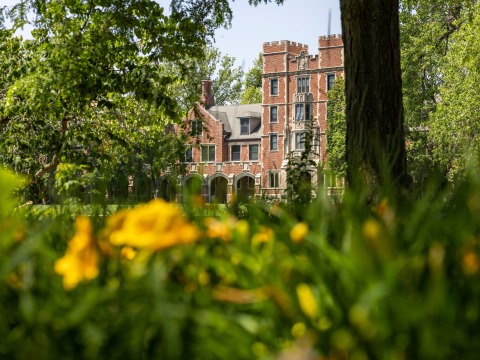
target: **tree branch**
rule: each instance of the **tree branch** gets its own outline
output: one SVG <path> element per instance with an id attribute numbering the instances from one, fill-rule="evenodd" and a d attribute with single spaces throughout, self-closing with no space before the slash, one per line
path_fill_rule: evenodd
<path id="1" fill-rule="evenodd" d="M 40 178 L 54 169 L 59 163 L 60 162 L 58 157 L 56 156 L 58 155 L 54 155 L 54 156 L 51 163 L 48 164 L 43 167 L 38 171 L 35 174 L 35 178 Z"/>
<path id="2" fill-rule="evenodd" d="M 437 41 L 437 46 L 439 46 L 442 41 L 446 39 L 448 39 L 448 37 L 460 28 L 465 22 L 465 20 L 463 20 L 457 25 L 450 24 L 448 31 L 445 32 Z"/>

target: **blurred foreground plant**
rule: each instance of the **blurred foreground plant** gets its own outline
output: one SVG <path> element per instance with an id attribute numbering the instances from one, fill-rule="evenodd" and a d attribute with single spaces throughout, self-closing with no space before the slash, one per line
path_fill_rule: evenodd
<path id="1" fill-rule="evenodd" d="M 226 211 L 213 217 L 188 209 L 184 212 L 178 205 L 157 201 L 119 212 L 107 218 L 102 216 L 77 217 L 75 234 L 71 217 L 57 215 L 58 220 L 34 217 L 34 210 L 25 207 L 16 211 L 18 222 L 25 222 L 24 241 L 13 241 L 14 232 L 1 235 L 3 250 L 0 254 L 0 358 L 50 358 L 115 359 L 133 358 L 192 359 L 325 359 L 449 359 L 453 358 L 476 359 L 480 350 L 480 260 L 480 182 L 474 178 L 469 182 L 444 189 L 432 186 L 424 191 L 423 198 L 396 205 L 392 196 L 371 207 L 366 207 L 362 194 L 347 192 L 342 203 L 337 206 L 320 196 L 299 213 L 291 213 L 291 208 L 280 204 L 249 204 L 241 220 Z M 3 225 L 13 217 L 3 210 L 0 221 Z M 55 276 L 55 270 L 65 277 Z"/>

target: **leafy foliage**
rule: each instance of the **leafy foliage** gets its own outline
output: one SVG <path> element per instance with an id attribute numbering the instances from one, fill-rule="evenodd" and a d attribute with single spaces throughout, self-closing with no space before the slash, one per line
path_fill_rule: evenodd
<path id="1" fill-rule="evenodd" d="M 170 155 L 181 153 L 183 148 L 166 134 L 167 124 L 181 120 L 182 113 L 172 88 L 175 83 L 183 80 L 188 69 L 182 60 L 203 58 L 206 44 L 214 29 L 229 22 L 228 8 L 216 7 L 215 12 L 207 13 L 182 1 L 173 2 L 170 15 L 166 15 L 162 6 L 153 0 L 130 1 L 50 1 L 42 2 L 23 0 L 6 12 L 13 22 L 13 30 L 0 29 L 1 65 L 0 114 L 1 127 L 0 140 L 1 162 L 30 177 L 31 181 L 25 197 L 37 201 L 48 201 L 53 178 L 51 174 L 61 162 L 88 166 L 95 173 L 105 169 L 107 176 L 91 174 L 103 181 L 122 166 L 126 172 L 137 160 L 147 171 L 136 169 L 146 175 L 159 169 L 172 159 Z M 33 19 L 33 39 L 24 41 L 13 35 L 15 29 L 28 21 L 28 15 Z M 230 82 L 229 76 L 241 77 L 239 70 L 230 69 L 233 59 L 224 57 L 220 78 Z M 176 63 L 181 69 L 176 73 L 168 72 L 169 63 Z M 163 148 L 175 149 L 164 153 L 157 151 Z M 242 84 L 238 81 L 238 93 Z M 127 158 L 129 164 L 121 164 Z"/>
<path id="2" fill-rule="evenodd" d="M 252 67 L 246 74 L 244 84 L 244 90 L 241 96 L 241 103 L 245 104 L 262 103 L 262 82 L 263 62 L 263 58 L 262 54 L 259 54 Z"/>
<path id="3" fill-rule="evenodd" d="M 314 134 L 314 129 L 310 121 L 306 125 L 307 132 L 305 130 L 303 141 L 304 149 L 300 151 L 290 151 L 288 155 L 286 169 L 285 167 L 287 187 L 285 194 L 287 202 L 291 205 L 295 212 L 299 212 L 304 205 L 310 203 L 315 196 L 312 184 L 313 177 L 318 174 L 317 161 L 314 159 L 319 156 L 314 151 L 314 145 L 318 140 L 318 134 Z"/>
<path id="4" fill-rule="evenodd" d="M 61 358 L 74 356 L 87 359 L 147 358 L 160 357 L 167 359 L 260 359 L 292 356 L 301 353 L 317 357 L 382 359 L 386 356 L 416 359 L 451 359 L 459 354 L 473 360 L 480 350 L 477 340 L 479 335 L 480 265 L 478 244 L 480 179 L 473 177 L 471 183 L 457 183 L 453 189 L 430 187 L 419 200 L 403 202 L 398 208 L 386 199 L 373 209 L 364 205 L 363 194 L 347 192 L 340 208 L 321 197 L 304 206 L 300 213 L 292 214 L 281 205 L 250 204 L 243 220 L 215 209 L 193 208 L 172 211 L 154 203 L 108 216 L 105 210 L 89 208 L 94 230 L 85 225 L 87 218 L 80 217 L 73 232 L 73 214 L 67 206 L 46 216 L 40 214 L 36 207 L 15 209 L 16 217 L 3 211 L 0 215 L 2 230 L 8 224 L 10 231 L 1 231 L 0 274 L 0 355 L 6 358 Z M 84 244 L 82 236 L 86 237 L 89 251 L 96 251 L 99 260 L 87 265 L 98 266 L 98 273 L 85 274 L 85 281 L 65 287 L 59 274 L 67 275 L 53 264 L 65 255 L 67 238 L 73 240 L 66 253 L 69 257 L 82 249 L 72 246 Z M 181 245 L 182 234 L 193 226 L 199 229 L 199 238 L 189 245 Z M 148 251 L 141 243 L 146 239 L 160 247 L 156 252 Z M 0 171 L 0 184 L 12 183 L 12 177 Z M 117 246 L 128 238 L 131 249 Z M 138 214 L 152 222 L 134 222 Z M 174 237 L 160 235 L 166 231 L 175 231 Z M 151 206 L 166 214 L 149 213 Z M 1 192 L 0 204 L 5 204 L 6 192 Z M 163 248 L 164 242 L 179 241 Z M 187 217 L 196 212 L 200 217 Z"/>
<path id="5" fill-rule="evenodd" d="M 450 78 L 456 74 L 464 74 L 467 83 L 471 76 L 463 69 L 468 60 L 478 57 L 475 47 L 467 48 L 468 39 L 474 37 L 475 29 L 474 20 L 478 15 L 478 6 L 474 0 L 459 1 L 455 0 L 438 2 L 409 0 L 402 2 L 400 14 L 402 45 L 402 59 L 404 106 L 407 131 L 408 159 L 409 170 L 417 186 L 432 174 L 432 169 L 450 179 L 457 174 L 465 174 L 467 159 L 465 153 L 474 154 L 473 149 L 467 149 L 471 141 L 468 131 L 464 133 L 464 123 L 474 112 L 464 106 L 475 104 L 477 100 L 467 95 L 469 86 L 465 83 L 462 75 L 455 80 Z M 460 113 L 471 114 L 460 118 Z M 454 102 L 451 97 L 454 93 L 457 97 Z M 462 99 L 468 99 L 466 103 L 462 104 Z M 445 111 L 448 107 L 452 111 Z"/>
<path id="6" fill-rule="evenodd" d="M 202 80 L 212 80 L 212 88 L 216 105 L 239 104 L 242 85 L 243 72 L 241 67 L 234 67 L 235 58 L 226 55 L 222 55 L 218 49 L 209 45 L 204 51 L 205 57 L 201 58 L 190 58 L 186 57 L 178 64 L 170 64 L 169 71 L 177 75 L 178 80 L 172 85 L 171 89 L 180 105 L 183 113 L 191 109 L 192 105 L 200 100 Z"/>
<path id="7" fill-rule="evenodd" d="M 480 59 L 480 50 L 476 36 L 480 28 L 480 8 L 477 4 L 471 18 L 463 24 L 462 28 L 451 36 L 450 49 L 445 58 L 445 63 L 442 69 L 442 85 L 439 90 L 438 96 L 440 100 L 435 113 L 431 115 L 430 130 L 430 137 L 435 146 L 433 150 L 434 158 L 443 169 L 447 171 L 450 178 L 457 175 L 463 176 L 467 175 L 469 169 L 480 163 L 480 150 L 478 105 L 480 104 L 480 98 L 476 89 L 477 84 L 480 79 L 479 67 Z"/>
<path id="8" fill-rule="evenodd" d="M 326 131 L 327 147 L 326 146 L 328 168 L 336 175 L 345 177 L 347 168 L 346 159 L 346 120 L 345 109 L 346 105 L 345 101 L 345 81 L 343 77 L 338 77 L 335 81 L 333 88 L 328 92 L 327 115 L 327 127 Z"/>

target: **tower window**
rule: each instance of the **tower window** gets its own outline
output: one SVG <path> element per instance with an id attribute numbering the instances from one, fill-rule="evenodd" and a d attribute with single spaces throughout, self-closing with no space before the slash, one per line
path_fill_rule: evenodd
<path id="1" fill-rule="evenodd" d="M 311 111 L 310 104 L 305 104 L 301 103 L 303 104 L 296 104 L 295 107 L 295 120 L 299 121 L 306 120 L 310 120 L 311 118 Z"/>
<path id="2" fill-rule="evenodd" d="M 278 149 L 278 135 L 276 134 L 271 134 L 270 137 L 270 150 L 273 151 L 277 151 Z"/>
<path id="3" fill-rule="evenodd" d="M 271 123 L 275 123 L 278 122 L 278 110 L 277 106 L 271 106 L 270 109 L 270 121 Z"/>
<path id="4" fill-rule="evenodd" d="M 298 77 L 297 80 L 297 93 L 308 93 L 310 92 L 309 85 L 310 78 L 308 77 Z"/>
<path id="5" fill-rule="evenodd" d="M 270 95 L 278 95 L 278 79 L 271 79 L 270 82 Z"/>
<path id="6" fill-rule="evenodd" d="M 327 74 L 327 90 L 331 90 L 333 87 L 335 80 L 335 74 Z"/>
<path id="7" fill-rule="evenodd" d="M 305 132 L 299 132 L 295 133 L 295 149 L 298 150 L 305 150 Z"/>

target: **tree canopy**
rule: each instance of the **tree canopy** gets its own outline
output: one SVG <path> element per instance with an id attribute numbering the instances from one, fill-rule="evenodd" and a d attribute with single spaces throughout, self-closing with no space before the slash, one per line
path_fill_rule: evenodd
<path id="1" fill-rule="evenodd" d="M 333 87 L 328 93 L 327 120 L 328 125 L 326 131 L 327 146 L 326 146 L 328 169 L 332 170 L 336 175 L 345 177 L 347 172 L 346 155 L 346 119 L 345 110 L 346 106 L 345 99 L 345 79 L 342 77 L 337 77 Z"/>
<path id="2" fill-rule="evenodd" d="M 243 92 L 241 96 L 241 104 L 249 104 L 258 103 L 262 102 L 262 83 L 263 61 L 263 57 L 261 52 L 254 61 L 252 68 L 249 69 L 245 75 L 244 88 Z"/>
<path id="3" fill-rule="evenodd" d="M 477 139 L 474 134 L 477 121 L 475 109 L 480 101 L 475 95 L 476 72 L 475 68 L 480 58 L 475 39 L 478 26 L 479 7 L 475 0 L 456 0 L 437 2 L 404 0 L 401 5 L 400 12 L 401 27 L 403 87 L 409 156 L 409 169 L 418 183 L 432 173 L 428 169 L 436 168 L 441 175 L 452 180 L 455 175 L 465 176 L 469 171 L 468 163 L 479 163 Z"/>
<path id="4" fill-rule="evenodd" d="M 480 30 L 480 5 L 476 5 L 472 14 L 471 18 L 462 20 L 465 22 L 460 29 L 451 35 L 448 52 L 445 56 L 441 74 L 442 78 L 442 83 L 437 94 L 438 102 L 435 113 L 431 113 L 429 125 L 431 142 L 434 144 L 433 151 L 434 160 L 444 169 L 450 178 L 458 174 L 463 176 L 469 169 L 477 167 L 480 162 L 480 115 L 478 110 L 480 103 L 480 98 L 478 90 L 478 84 L 480 80 L 480 45 L 478 41 L 478 34 Z"/>
<path id="5" fill-rule="evenodd" d="M 20 0 L 11 8 L 3 7 L 0 18 L 0 68 L 0 153 L 2 163 L 28 175 L 35 186 L 61 162 L 86 162 L 90 154 L 96 153 L 97 159 L 123 151 L 133 152 L 135 129 L 140 128 L 153 134 L 164 132 L 167 123 L 180 120 L 191 99 L 199 95 L 200 78 L 212 78 L 217 104 L 258 102 L 261 98 L 261 56 L 247 73 L 242 93 L 241 69 L 233 67 L 233 59 L 208 45 L 218 27 L 231 25 L 232 13 L 228 0 L 172 0 L 169 12 L 155 0 L 80 0 L 56 1 Z M 365 1 L 342 0 L 343 33 L 346 45 L 347 131 L 348 146 L 346 152 L 349 171 L 365 170 L 368 178 L 374 182 L 384 177 L 381 168 L 392 171 L 387 177 L 406 184 L 403 129 L 407 132 L 407 150 L 411 163 L 437 165 L 449 176 L 466 174 L 468 162 L 480 160 L 477 132 L 476 109 L 479 100 L 474 90 L 477 79 L 478 52 L 475 36 L 479 29 L 478 20 L 479 6 L 475 0 L 405 0 L 393 5 L 388 13 L 376 2 L 370 4 L 369 16 L 378 16 L 394 27 L 380 31 L 381 23 L 373 20 L 365 25 L 355 14 L 366 12 Z M 402 79 L 397 76 L 397 55 L 389 60 L 383 57 L 390 53 L 383 46 L 372 59 L 375 42 L 389 44 L 394 52 L 402 45 Z M 32 39 L 25 40 L 13 34 L 28 21 L 33 26 Z M 397 96 L 389 114 L 375 113 L 388 107 L 377 105 L 390 96 Z M 372 72 L 363 82 L 348 72 L 360 67 Z M 350 37 L 357 25 L 362 32 L 360 44 Z M 283 0 L 248 0 L 251 5 L 271 2 L 282 4 Z M 394 67 L 374 81 L 389 64 Z M 401 42 L 397 42 L 397 25 L 399 21 Z M 182 86 L 185 102 L 178 102 Z M 13 22 L 7 30 L 5 18 Z M 401 119 L 405 108 L 405 128 Z"/>
<path id="6" fill-rule="evenodd" d="M 23 0 L 1 13 L 13 22 L 12 29 L 1 28 L 0 33 L 1 60 L 0 119 L 1 123 L 0 144 L 3 163 L 30 176 L 33 188 L 45 186 L 43 177 L 55 170 L 60 162 L 85 162 L 87 157 L 93 153 L 103 156 L 111 152 L 115 143 L 124 146 L 129 153 L 135 152 L 133 134 L 137 132 L 127 125 L 131 111 L 135 111 L 140 126 L 151 134 L 165 131 L 165 124 L 181 119 L 182 113 L 172 88 L 174 84 L 185 78 L 189 70 L 183 59 L 200 59 L 204 57 L 206 46 L 218 26 L 228 26 L 231 18 L 228 2 L 214 1 L 173 1 L 168 16 L 163 7 L 153 0 L 124 1 L 112 0 L 73 0 L 64 2 Z M 14 35 L 15 30 L 28 21 L 33 25 L 32 39 L 24 40 Z M 224 71 L 219 76 L 226 78 L 237 70 L 230 68 L 232 58 L 223 58 Z M 175 63 L 179 70 L 176 74 L 168 71 L 168 65 Z M 157 140 L 157 148 L 163 147 L 158 144 L 169 137 L 161 136 Z M 205 6 L 214 6 L 213 11 L 206 12 Z M 155 117 L 145 115 L 154 110 Z"/>
<path id="7" fill-rule="evenodd" d="M 183 111 L 189 110 L 194 102 L 199 101 L 201 93 L 201 80 L 212 80 L 212 88 L 215 99 L 217 105 L 239 104 L 242 87 L 243 72 L 240 66 L 235 66 L 235 58 L 221 54 L 220 50 L 210 45 L 203 50 L 204 57 L 200 58 L 185 58 L 181 60 L 181 64 L 173 63 L 169 66 L 172 72 L 177 74 L 177 81 L 172 85 L 172 90 Z"/>

